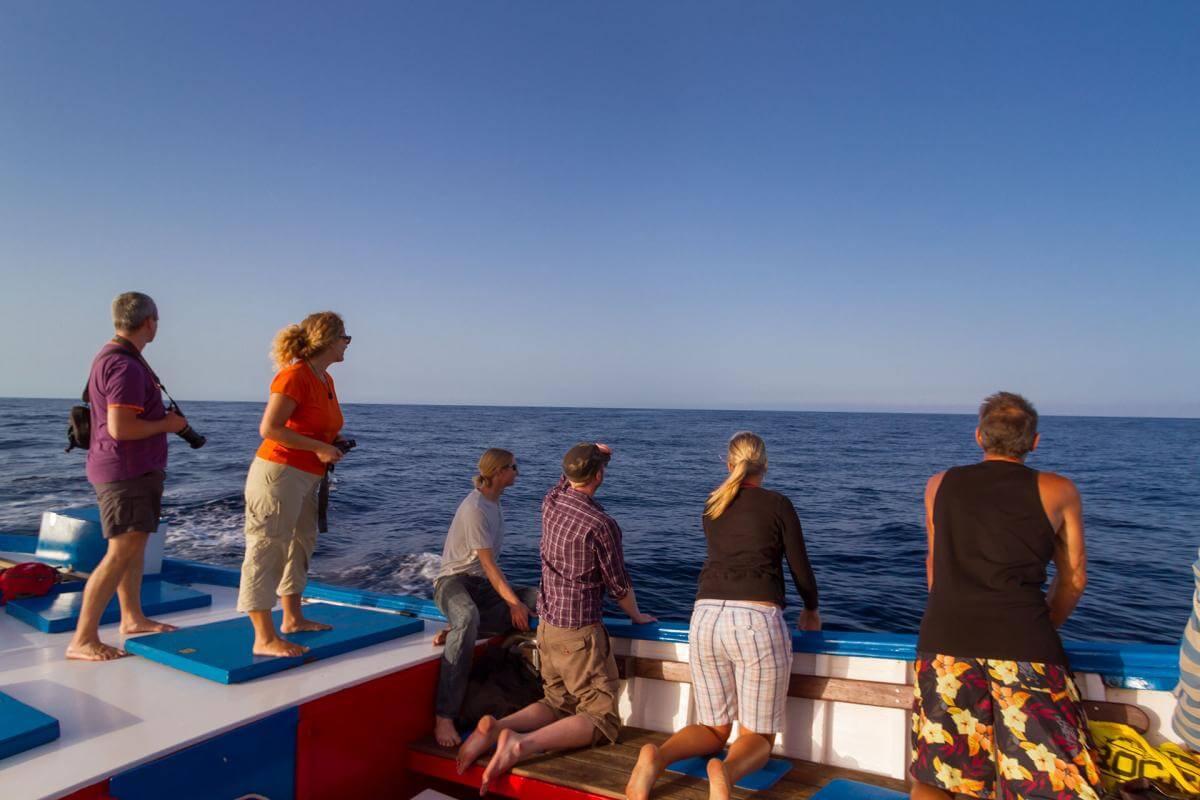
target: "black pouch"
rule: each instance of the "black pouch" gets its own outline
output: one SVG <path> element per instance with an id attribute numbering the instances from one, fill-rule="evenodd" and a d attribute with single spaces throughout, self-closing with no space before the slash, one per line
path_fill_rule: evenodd
<path id="1" fill-rule="evenodd" d="M 90 408 L 86 405 L 76 405 L 70 409 L 67 430 L 68 445 L 63 452 L 69 452 L 74 448 L 88 449 L 90 442 Z"/>
<path id="2" fill-rule="evenodd" d="M 81 394 L 81 399 L 84 405 L 77 405 L 72 407 L 69 413 L 67 432 L 68 445 L 63 452 L 69 452 L 76 448 L 88 450 L 90 443 L 91 422 L 90 415 L 90 400 L 88 387 L 86 384 Z"/>

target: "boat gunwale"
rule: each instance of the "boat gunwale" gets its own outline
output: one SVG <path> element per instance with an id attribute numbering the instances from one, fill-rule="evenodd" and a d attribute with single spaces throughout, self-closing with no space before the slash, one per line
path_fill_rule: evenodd
<path id="1" fill-rule="evenodd" d="M 1099 674 L 1108 687 L 1157 691 L 1173 691 L 1179 681 L 1178 646 L 1121 642 L 1063 641 L 1073 672 Z M 792 630 L 793 652 L 801 654 L 872 658 L 913 662 L 917 655 L 915 634 L 826 630 L 821 632 L 804 632 Z M 445 622 L 445 618 L 430 599 L 337 586 L 310 580 L 304 594 L 306 598 L 403 613 L 433 621 Z M 205 583 L 236 588 L 241 577 L 237 569 L 165 556 L 161 576 L 165 580 L 186 583 Z M 613 638 L 683 644 L 687 644 L 689 623 L 681 620 L 668 620 L 646 625 L 635 625 L 626 618 L 605 617 L 604 623 Z M 0 551 L 34 553 L 38 537 L 24 534 L 0 533 Z"/>

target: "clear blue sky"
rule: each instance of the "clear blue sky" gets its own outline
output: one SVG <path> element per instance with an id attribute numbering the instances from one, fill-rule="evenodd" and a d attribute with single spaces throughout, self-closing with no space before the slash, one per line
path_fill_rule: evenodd
<path id="1" fill-rule="evenodd" d="M 355 339 L 347 362 L 335 368 L 343 401 L 805 409 L 968 410 L 997 387 L 1026 392 L 1045 413 L 1200 416 L 1200 7 L 1194 3 L 576 2 L 183 3 L 5 2 L 0 18 L 0 308 L 9 336 L 0 395 L 67 397 L 79 392 L 92 354 L 109 333 L 108 303 L 120 290 L 143 289 L 160 302 L 161 337 L 146 353 L 180 399 L 265 399 L 269 340 L 280 326 L 324 307 L 342 312 Z"/>

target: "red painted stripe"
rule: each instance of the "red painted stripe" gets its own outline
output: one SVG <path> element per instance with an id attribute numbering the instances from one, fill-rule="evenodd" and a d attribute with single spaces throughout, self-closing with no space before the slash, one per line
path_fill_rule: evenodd
<path id="1" fill-rule="evenodd" d="M 604 796 L 593 794 L 522 776 L 507 774 L 488 785 L 489 793 L 522 800 L 610 800 Z M 475 765 L 461 775 L 457 774 L 453 760 L 444 757 L 409 751 L 408 764 L 410 770 L 427 776 L 477 788 L 482 782 L 483 768 Z"/>
<path id="2" fill-rule="evenodd" d="M 59 800 L 113 800 L 108 791 L 110 781 L 106 780 L 101 783 L 93 785 L 64 796 Z"/>

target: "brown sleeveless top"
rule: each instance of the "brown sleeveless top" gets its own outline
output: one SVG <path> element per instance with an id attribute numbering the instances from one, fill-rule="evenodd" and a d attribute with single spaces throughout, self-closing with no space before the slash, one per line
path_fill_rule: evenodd
<path id="1" fill-rule="evenodd" d="M 1059 635 L 1051 623 L 1043 586 L 1055 546 L 1055 533 L 1041 503 L 1037 471 L 1016 462 L 987 461 L 947 470 L 935 498 L 933 585 L 919 632 L 918 651 L 922 653 L 1067 665 L 1067 659 Z"/>

